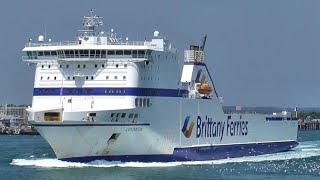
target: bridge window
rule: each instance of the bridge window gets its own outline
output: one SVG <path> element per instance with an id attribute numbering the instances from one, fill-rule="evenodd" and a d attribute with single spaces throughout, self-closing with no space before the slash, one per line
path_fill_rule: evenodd
<path id="1" fill-rule="evenodd" d="M 117 50 L 116 53 L 116 55 L 123 55 L 123 51 L 121 50 Z"/>
<path id="2" fill-rule="evenodd" d="M 138 114 L 136 114 L 135 113 L 134 118 L 138 118 Z"/>
<path id="3" fill-rule="evenodd" d="M 122 113 L 121 118 L 125 118 L 126 114 L 127 113 Z"/>
<path id="4" fill-rule="evenodd" d="M 133 58 L 137 58 L 137 50 L 132 50 L 132 56 Z"/>
<path id="5" fill-rule="evenodd" d="M 90 50 L 90 58 L 94 58 L 95 56 L 95 50 Z"/>
<path id="6" fill-rule="evenodd" d="M 129 114 L 129 118 L 133 118 L 134 114 Z"/>
<path id="7" fill-rule="evenodd" d="M 38 54 L 38 56 L 43 56 L 45 54 L 41 51 L 39 51 Z"/>
<path id="8" fill-rule="evenodd" d="M 75 51 L 75 57 L 78 58 L 79 56 L 79 50 L 75 50 L 74 53 Z"/>
<path id="9" fill-rule="evenodd" d="M 89 55 L 89 50 L 84 50 L 84 55 L 88 57 Z"/>
<path id="10" fill-rule="evenodd" d="M 103 50 L 101 52 L 101 58 L 106 58 L 106 52 L 107 51 Z"/>
<path id="11" fill-rule="evenodd" d="M 100 50 L 96 50 L 96 58 L 100 58 L 101 51 Z"/>
<path id="12" fill-rule="evenodd" d="M 107 55 L 115 55 L 115 51 L 108 50 L 107 53 Z"/>
<path id="13" fill-rule="evenodd" d="M 124 55 L 131 55 L 132 51 L 131 53 L 131 50 L 124 50 Z"/>
<path id="14" fill-rule="evenodd" d="M 50 51 L 44 51 L 44 56 L 50 56 Z"/>

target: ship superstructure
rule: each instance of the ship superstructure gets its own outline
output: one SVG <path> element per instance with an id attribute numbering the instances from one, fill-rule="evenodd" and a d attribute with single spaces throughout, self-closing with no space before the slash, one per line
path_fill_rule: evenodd
<path id="1" fill-rule="evenodd" d="M 224 114 L 222 107 L 222 102 L 217 93 L 211 76 L 205 63 L 204 48 L 206 36 L 201 46 L 191 45 L 189 50 L 184 51 L 184 61 L 178 58 L 177 51 L 166 38 L 156 30 L 151 41 L 131 41 L 127 38 L 118 38 L 115 32 L 96 31 L 97 27 L 103 25 L 102 17 L 96 16 L 92 10 L 91 15 L 82 19 L 85 30 L 79 31 L 76 41 L 53 42 L 40 35 L 37 43 L 28 42 L 23 50 L 26 54 L 22 60 L 36 65 L 32 107 L 28 108 L 29 120 L 38 131 L 49 143 L 59 159 L 71 161 L 90 161 L 100 159 L 111 161 L 183 161 L 217 159 L 278 152 L 290 149 L 297 145 L 297 122 L 287 115 L 279 116 L 271 116 L 255 114 Z M 275 132 L 270 136 L 270 129 Z"/>

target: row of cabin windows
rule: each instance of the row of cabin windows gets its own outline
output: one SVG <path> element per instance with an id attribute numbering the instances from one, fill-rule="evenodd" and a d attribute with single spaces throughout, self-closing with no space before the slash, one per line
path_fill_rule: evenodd
<path id="1" fill-rule="evenodd" d="M 86 68 L 86 64 L 84 64 L 83 63 L 82 68 Z M 81 68 L 81 65 L 79 64 L 78 63 L 77 68 Z M 105 66 L 105 64 L 101 64 L 101 67 L 104 68 Z M 94 67 L 97 68 L 98 68 L 98 64 L 95 64 Z M 64 67 L 69 68 L 70 66 L 68 64 Z M 119 64 L 116 64 L 115 67 L 118 68 L 119 66 Z M 127 64 L 122 65 L 124 66 L 125 69 L 127 66 Z M 61 65 L 58 67 L 63 68 L 63 65 L 59 64 Z M 41 68 L 44 68 L 45 66 L 46 65 L 42 65 Z M 51 68 L 51 65 L 48 65 L 48 68 Z"/>
<path id="2" fill-rule="evenodd" d="M 111 118 L 121 118 L 119 117 L 124 118 L 126 117 L 126 113 L 111 113 Z M 128 118 L 138 118 L 138 114 L 134 114 L 132 113 L 128 115 Z"/>
<path id="3" fill-rule="evenodd" d="M 141 77 L 141 80 L 151 80 L 152 82 L 152 80 L 156 81 L 160 79 L 159 77 L 154 77 L 154 78 L 147 76 L 149 77 L 143 77 L 145 76 Z"/>
<path id="4" fill-rule="evenodd" d="M 83 57 L 98 58 L 106 58 L 106 55 L 126 55 L 131 56 L 134 58 L 141 58 L 151 54 L 151 50 L 117 50 L 59 50 L 57 51 L 28 51 L 26 52 L 28 57 L 47 56 L 57 56 L 67 58 L 79 58 Z"/>
<path id="5" fill-rule="evenodd" d="M 136 98 L 135 101 L 135 106 L 138 107 L 150 107 L 151 105 L 150 99 L 146 98 Z"/>
<path id="6" fill-rule="evenodd" d="M 86 80 L 89 80 L 89 78 L 92 80 L 94 80 L 94 76 L 88 77 L 90 76 L 86 76 Z M 69 76 L 68 75 L 67 80 L 71 80 L 71 77 L 73 81 L 74 80 L 75 80 L 76 77 L 72 77 Z M 114 80 L 117 80 L 118 78 L 118 76 L 114 76 Z M 58 77 L 54 76 L 53 80 L 57 80 L 57 78 Z M 126 76 L 121 77 L 124 79 L 122 80 L 126 80 Z M 106 80 L 109 80 L 109 76 L 106 76 Z M 44 80 L 42 76 L 41 75 L 40 80 Z M 48 75 L 47 80 L 50 80 L 50 76 L 49 77 Z"/>

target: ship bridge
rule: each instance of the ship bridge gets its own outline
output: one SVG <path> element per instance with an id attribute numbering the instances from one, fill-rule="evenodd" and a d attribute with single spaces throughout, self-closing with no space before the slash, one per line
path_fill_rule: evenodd
<path id="1" fill-rule="evenodd" d="M 123 61 L 140 62 L 150 60 L 152 51 L 176 52 L 176 49 L 172 48 L 170 42 L 164 37 L 159 35 L 158 31 L 154 31 L 154 38 L 150 41 L 129 41 L 128 36 L 125 39 L 117 37 L 117 32 L 116 34 L 112 28 L 109 32 L 102 31 L 98 32 L 94 31 L 96 27 L 103 25 L 102 18 L 93 14 L 91 10 L 91 16 L 83 16 L 83 26 L 87 29 L 83 30 L 79 30 L 77 38 L 75 41 L 70 41 L 54 42 L 41 35 L 38 38 L 38 42 L 34 42 L 30 39 L 23 50 L 26 54 L 22 56 L 22 60 L 29 63 L 38 63 L 50 61 Z"/>

